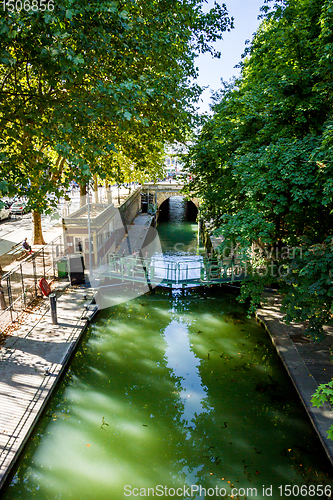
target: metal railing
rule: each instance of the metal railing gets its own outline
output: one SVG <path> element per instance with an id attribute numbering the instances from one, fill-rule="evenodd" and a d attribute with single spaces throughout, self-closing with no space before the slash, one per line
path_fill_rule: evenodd
<path id="1" fill-rule="evenodd" d="M 199 256 L 186 257 L 166 258 L 161 254 L 154 255 L 150 258 L 144 257 L 139 254 L 135 254 L 130 256 L 122 256 L 110 253 L 107 257 L 107 262 L 99 268 L 96 272 L 100 280 L 107 278 L 116 279 L 129 282 L 136 282 L 149 281 L 153 286 L 164 285 L 173 287 L 231 283 L 244 280 L 244 267 L 242 261 L 235 261 L 233 258 L 226 261 L 206 259 Z"/>
<path id="2" fill-rule="evenodd" d="M 42 295 L 39 285 L 39 281 L 43 278 L 50 280 L 54 279 L 57 275 L 57 262 L 64 254 L 64 247 L 62 235 L 54 240 L 23 260 L 14 268 L 2 276 L 0 282 L 0 333 L 11 323 L 17 320 L 22 313 L 34 300 Z"/>

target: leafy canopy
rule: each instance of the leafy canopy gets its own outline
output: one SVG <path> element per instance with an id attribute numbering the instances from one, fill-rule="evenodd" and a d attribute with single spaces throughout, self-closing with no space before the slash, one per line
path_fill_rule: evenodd
<path id="1" fill-rule="evenodd" d="M 263 287 L 278 282 L 284 295 L 284 308 L 287 320 L 306 321 L 308 332 L 318 339 L 323 336 L 323 324 L 333 324 L 332 247 L 333 208 L 332 189 L 332 50 L 332 2 L 328 0 L 286 0 L 273 2 L 266 1 L 262 11 L 262 22 L 241 63 L 241 77 L 232 84 L 227 84 L 216 94 L 212 118 L 207 121 L 186 160 L 192 179 L 187 189 L 201 199 L 201 210 L 205 219 L 213 221 L 216 233 L 225 236 L 221 251 L 232 244 L 248 263 L 248 278 L 242 288 L 242 298 L 251 297 L 251 311 L 257 307 Z M 277 265 L 268 272 L 259 272 L 261 267 L 272 262 Z"/>

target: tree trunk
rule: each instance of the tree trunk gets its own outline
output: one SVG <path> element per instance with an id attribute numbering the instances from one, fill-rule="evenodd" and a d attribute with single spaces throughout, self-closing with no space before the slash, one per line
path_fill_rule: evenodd
<path id="1" fill-rule="evenodd" d="M 105 186 L 107 197 L 107 203 L 110 204 L 112 203 L 112 195 L 111 186 L 110 186 L 108 181 L 106 179 L 105 182 Z"/>
<path id="2" fill-rule="evenodd" d="M 94 184 L 94 195 L 95 203 L 98 203 L 99 202 L 98 193 L 98 182 L 97 175 L 95 175 L 93 176 Z"/>
<path id="3" fill-rule="evenodd" d="M 80 183 L 80 208 L 87 204 L 86 203 L 87 189 L 86 184 L 81 185 Z"/>
<path id="4" fill-rule="evenodd" d="M 41 214 L 33 209 L 32 214 L 32 219 L 33 225 L 32 230 L 33 228 L 32 235 L 32 244 L 37 245 L 45 245 L 45 241 L 44 240 L 42 231 Z"/>

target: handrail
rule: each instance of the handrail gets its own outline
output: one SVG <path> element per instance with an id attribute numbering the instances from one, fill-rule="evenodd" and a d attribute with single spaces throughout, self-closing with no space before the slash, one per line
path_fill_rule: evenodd
<path id="1" fill-rule="evenodd" d="M 244 279 L 244 267 L 240 261 L 236 263 L 231 261 L 227 262 L 216 260 L 208 260 L 200 259 L 193 262 L 193 258 L 184 258 L 177 262 L 169 259 L 152 257 L 153 258 L 142 258 L 138 255 L 122 256 L 114 254 L 109 256 L 107 265 L 101 267 L 100 274 L 101 279 L 108 277 L 125 281 L 136 282 L 143 281 L 146 277 L 149 281 L 157 286 L 159 284 L 178 285 L 184 285 L 194 283 L 200 285 L 204 285 L 238 281 Z"/>

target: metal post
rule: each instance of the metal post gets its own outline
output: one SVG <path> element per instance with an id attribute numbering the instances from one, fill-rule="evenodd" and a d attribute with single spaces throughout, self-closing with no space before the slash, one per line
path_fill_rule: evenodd
<path id="1" fill-rule="evenodd" d="M 35 292 L 35 297 L 36 299 L 38 295 L 37 282 L 36 266 L 35 257 L 36 254 L 34 254 L 32 255 L 33 269 L 34 278 Z"/>
<path id="2" fill-rule="evenodd" d="M 153 290 L 149 277 L 148 273 L 147 266 L 144 260 L 141 249 L 139 251 L 139 255 L 144 272 L 145 278 L 149 288 L 150 293 Z"/>
<path id="3" fill-rule="evenodd" d="M 26 297 L 24 285 L 23 273 L 22 268 L 22 264 L 20 264 L 21 281 L 22 289 L 22 293 L 24 305 L 24 308 L 26 308 Z"/>
<path id="4" fill-rule="evenodd" d="M 46 274 L 45 271 L 45 256 L 44 247 L 42 248 L 43 262 L 43 275 L 44 279 L 46 277 L 45 274 Z"/>
<path id="5" fill-rule="evenodd" d="M 13 322 L 13 304 L 12 300 L 11 285 L 10 275 L 8 275 L 7 278 L 7 289 L 9 304 L 11 318 L 11 322 Z"/>
<path id="6" fill-rule="evenodd" d="M 52 293 L 52 294 L 49 295 L 50 301 L 51 318 L 52 324 L 53 324 L 57 325 L 58 323 L 57 319 L 56 300 L 56 295 Z"/>
<path id="7" fill-rule="evenodd" d="M 53 241 L 52 239 L 51 246 L 51 254 L 53 274 L 53 279 L 55 276 L 55 265 L 54 250 L 54 246 Z"/>

